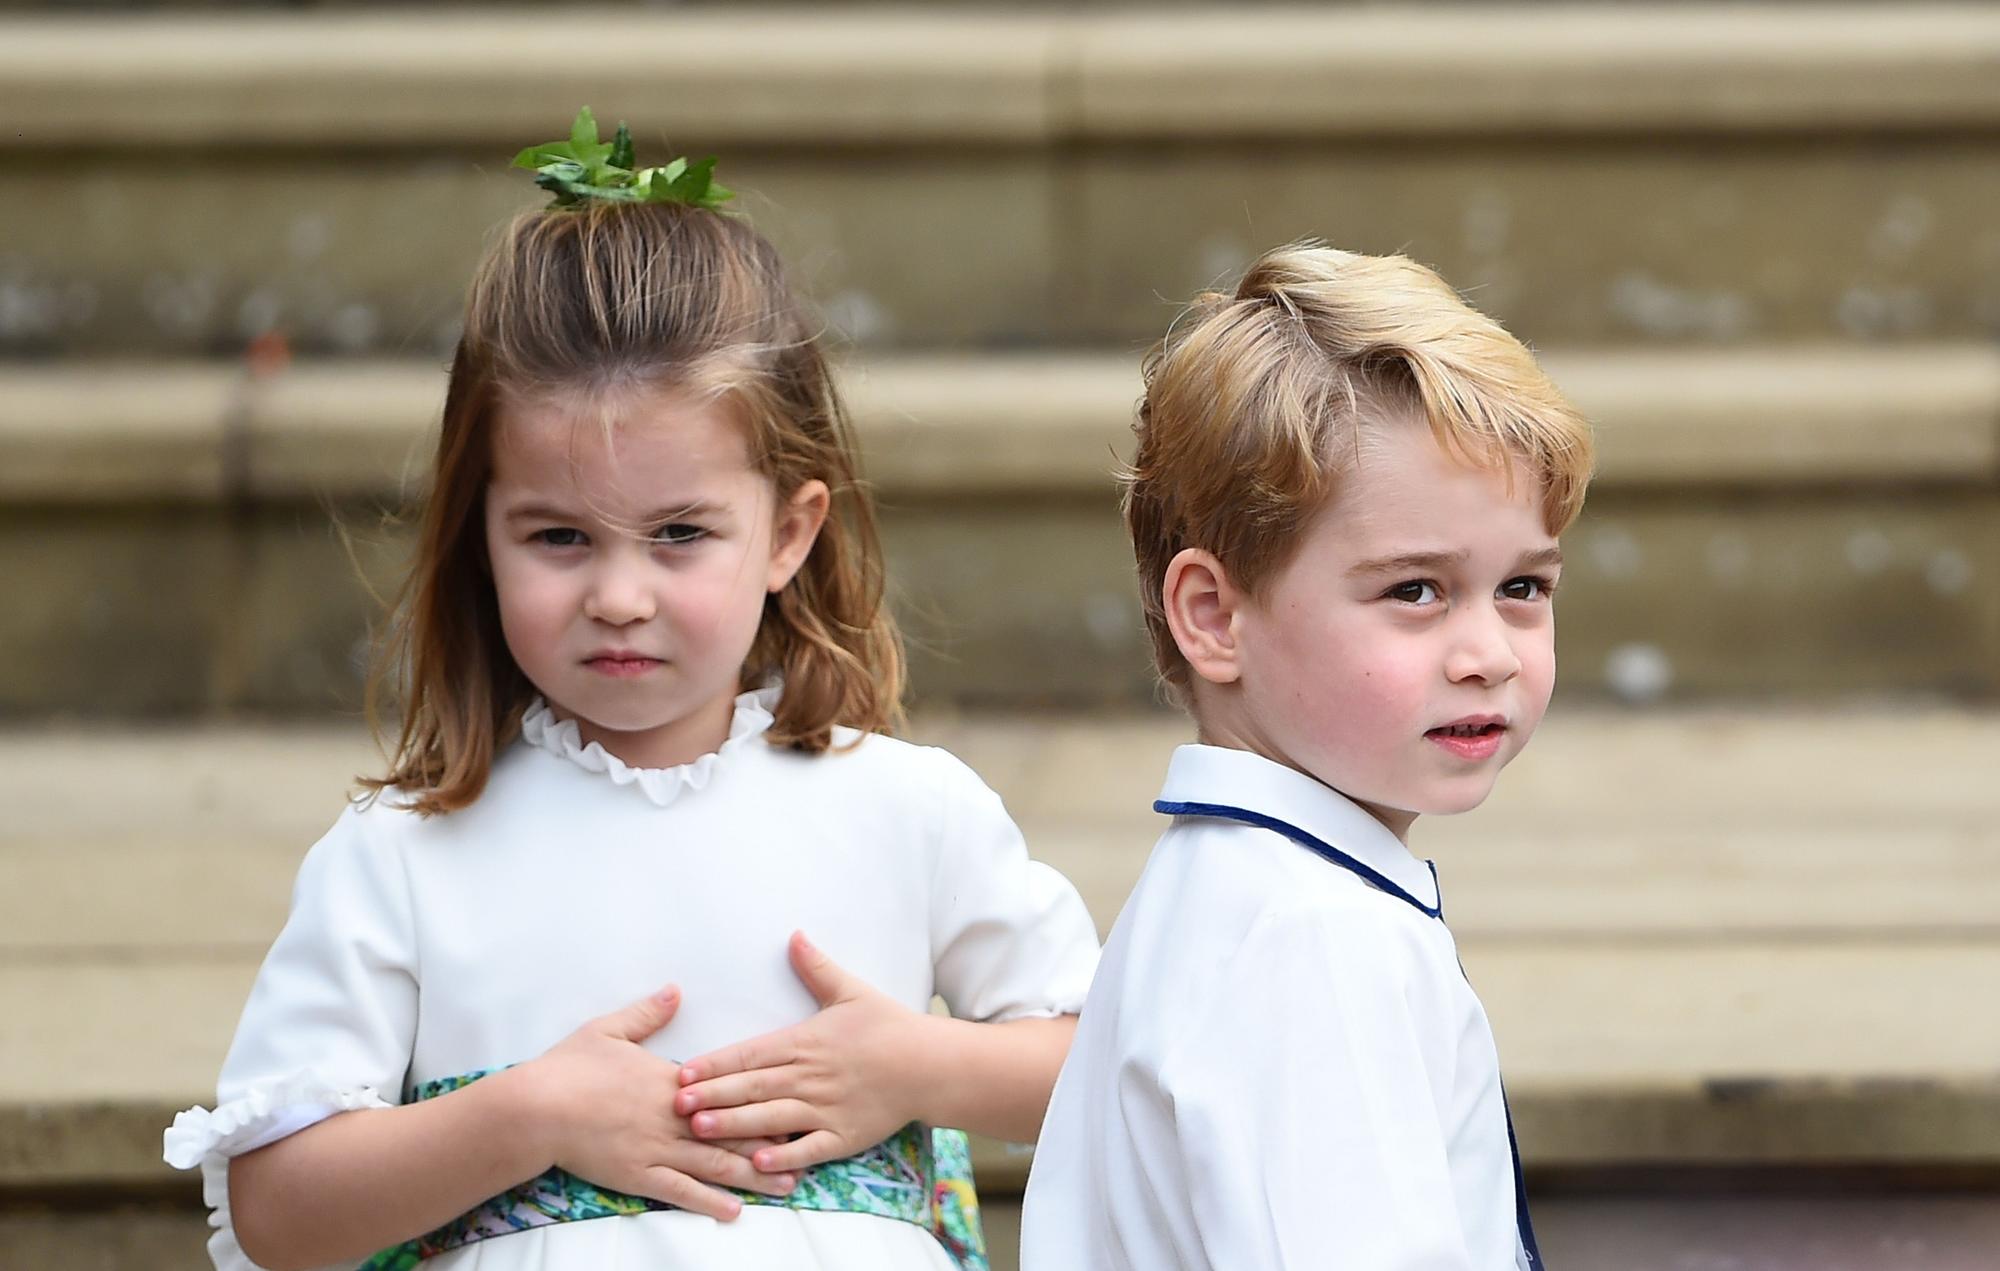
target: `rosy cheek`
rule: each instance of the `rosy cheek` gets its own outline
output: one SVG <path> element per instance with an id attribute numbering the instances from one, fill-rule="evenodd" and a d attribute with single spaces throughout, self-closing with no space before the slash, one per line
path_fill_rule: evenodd
<path id="1" fill-rule="evenodd" d="M 687 637 L 697 642 L 711 641 L 730 624 L 736 613 L 732 602 L 740 588 L 736 583 L 736 567 L 717 553 L 715 559 L 704 563 L 705 568 L 682 571 L 662 593 L 662 606 L 673 615 L 674 625 Z"/>
<path id="2" fill-rule="evenodd" d="M 531 562 L 517 559 L 496 563 L 495 584 L 504 623 L 510 629 L 523 634 L 544 634 L 562 627 L 567 619 L 563 580 Z"/>

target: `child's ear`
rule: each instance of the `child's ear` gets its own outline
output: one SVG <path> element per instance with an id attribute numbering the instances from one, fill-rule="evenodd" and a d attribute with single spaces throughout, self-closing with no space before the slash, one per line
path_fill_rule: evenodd
<path id="1" fill-rule="evenodd" d="M 1165 617 L 1178 648 L 1194 674 L 1212 683 L 1225 684 L 1239 680 L 1241 672 L 1237 619 L 1245 599 L 1218 558 L 1203 549 L 1184 549 L 1170 561 L 1163 579 L 1163 605 Z"/>
<path id="2" fill-rule="evenodd" d="M 768 592 L 775 593 L 783 589 L 803 565 L 829 513 L 830 495 L 828 485 L 816 479 L 804 482 L 776 511 L 769 571 L 766 582 Z"/>

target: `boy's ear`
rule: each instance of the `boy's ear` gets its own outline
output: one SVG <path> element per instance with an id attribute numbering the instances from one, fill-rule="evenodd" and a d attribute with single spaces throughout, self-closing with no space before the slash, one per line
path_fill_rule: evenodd
<path id="1" fill-rule="evenodd" d="M 774 525 L 769 571 L 766 582 L 768 592 L 777 593 L 788 584 L 806 560 L 830 510 L 830 491 L 825 482 L 815 479 L 805 482 L 787 499 L 778 506 Z"/>
<path id="2" fill-rule="evenodd" d="M 1162 600 L 1166 620 L 1180 652 L 1195 675 L 1214 684 L 1229 684 L 1242 676 L 1237 621 L 1245 599 L 1215 555 L 1202 549 L 1183 549 L 1170 562 L 1164 574 Z"/>

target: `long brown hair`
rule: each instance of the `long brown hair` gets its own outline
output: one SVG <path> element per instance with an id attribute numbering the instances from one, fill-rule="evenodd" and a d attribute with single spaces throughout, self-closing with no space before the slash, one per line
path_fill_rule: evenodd
<path id="1" fill-rule="evenodd" d="M 476 271 L 450 376 L 430 488 L 421 512 L 416 556 L 368 687 L 370 721 L 386 696 L 400 699 L 401 719 L 385 776 L 360 781 L 372 793 L 394 788 L 421 814 L 463 809 L 481 794 L 498 750 L 514 738 L 535 691 L 506 648 L 486 553 L 483 509 L 498 409 L 505 401 L 642 388 L 685 390 L 727 398 L 747 429 L 753 463 L 786 499 L 807 480 L 823 480 L 832 492 L 832 508 L 804 565 L 784 588 L 770 597 L 740 678 L 745 688 L 783 677 L 770 743 L 816 753 L 829 747 L 835 724 L 881 733 L 900 724 L 904 670 L 900 637 L 884 603 L 883 567 L 872 505 L 859 481 L 856 448 L 824 354 L 770 242 L 734 216 L 679 205 L 597 203 L 524 214 L 506 226 Z"/>

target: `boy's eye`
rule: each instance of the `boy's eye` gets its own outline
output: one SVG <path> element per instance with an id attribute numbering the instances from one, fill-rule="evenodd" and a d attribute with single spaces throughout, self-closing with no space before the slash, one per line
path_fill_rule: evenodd
<path id="1" fill-rule="evenodd" d="M 670 523 L 657 529 L 653 536 L 655 541 L 675 545 L 685 545 L 699 540 L 707 535 L 707 529 L 701 526 L 687 523 Z"/>
<path id="2" fill-rule="evenodd" d="M 569 527 L 552 527 L 535 532 L 531 537 L 536 541 L 552 547 L 569 547 L 585 545 L 587 537 L 579 530 Z"/>
<path id="3" fill-rule="evenodd" d="M 1525 576 L 1508 581 L 1501 587 L 1501 594 L 1507 599 L 1519 601 L 1534 601 L 1548 598 L 1552 593 L 1554 584 L 1548 579 L 1530 576 Z"/>
<path id="4" fill-rule="evenodd" d="M 1440 592 L 1436 584 L 1427 580 L 1414 580 L 1395 585 L 1385 593 L 1385 597 L 1405 603 L 1421 605 L 1433 603 L 1439 598 Z"/>

